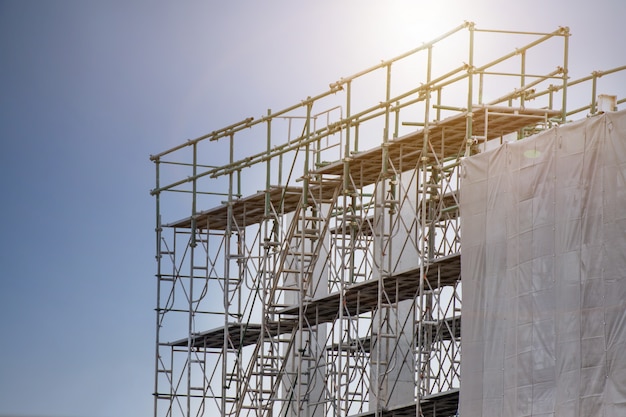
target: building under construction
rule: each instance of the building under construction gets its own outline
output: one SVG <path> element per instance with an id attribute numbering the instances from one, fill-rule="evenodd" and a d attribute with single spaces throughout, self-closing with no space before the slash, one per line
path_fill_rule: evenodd
<path id="1" fill-rule="evenodd" d="M 495 415 L 540 416 L 623 415 L 626 404 L 626 274 L 626 113 L 614 112 L 625 98 L 602 91 L 602 83 L 625 75 L 626 66 L 573 79 L 568 65 L 569 31 L 564 27 L 547 34 L 482 29 L 466 22 L 438 38 L 404 54 L 331 84 L 328 90 L 285 109 L 235 123 L 150 157 L 155 164 L 157 292 L 156 319 L 155 416 L 491 416 Z"/>

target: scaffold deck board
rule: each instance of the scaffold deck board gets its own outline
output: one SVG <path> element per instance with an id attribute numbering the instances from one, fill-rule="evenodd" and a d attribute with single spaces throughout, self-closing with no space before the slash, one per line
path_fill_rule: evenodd
<path id="1" fill-rule="evenodd" d="M 429 220 L 439 221 L 439 222 L 452 220 L 459 216 L 458 193 L 455 191 L 440 195 L 433 196 L 427 201 L 428 207 L 428 213 L 438 213 L 439 217 Z M 351 217 L 346 221 L 341 221 L 337 227 L 329 229 L 330 234 L 343 234 L 350 235 L 350 231 L 356 231 L 358 236 L 367 237 L 374 236 L 374 215 L 363 217 L 355 216 Z"/>
<path id="2" fill-rule="evenodd" d="M 356 316 L 374 310 L 378 304 L 378 291 L 379 283 L 378 279 L 374 279 L 352 285 L 347 288 L 343 297 L 343 306 L 340 305 L 341 297 L 339 293 L 335 293 L 304 303 L 304 314 L 309 322 L 318 324 L 337 320 L 341 309 L 344 316 Z M 420 269 L 417 268 L 385 278 L 383 282 L 383 288 L 386 293 L 384 303 L 394 303 L 415 298 L 419 290 Z M 426 275 L 425 289 L 451 285 L 460 280 L 461 262 L 461 254 L 456 254 L 440 258 L 429 263 Z M 298 316 L 299 308 L 295 306 L 283 309 L 278 313 L 283 317 Z"/>
<path id="3" fill-rule="evenodd" d="M 228 335 L 230 348 L 236 349 L 257 343 L 263 329 L 262 324 L 246 323 L 233 323 L 228 325 L 227 332 L 223 326 L 196 334 L 191 341 L 191 346 L 196 348 L 219 349 L 223 348 L 224 334 Z M 344 297 L 344 315 L 349 314 L 354 316 L 372 311 L 376 308 L 378 299 L 378 280 L 373 280 L 359 283 L 347 288 Z M 409 299 L 415 298 L 418 292 L 420 272 L 418 268 L 386 278 L 383 282 L 385 291 L 388 297 L 388 302 L 395 303 Z M 460 254 L 455 254 L 447 257 L 438 259 L 430 264 L 426 275 L 428 286 L 433 288 L 453 284 L 460 279 Z M 340 293 L 335 293 L 305 303 L 305 315 L 311 324 L 318 324 L 330 322 L 337 319 L 340 309 Z M 299 309 L 296 305 L 279 311 L 281 318 L 280 322 L 265 324 L 265 331 L 267 336 L 274 337 L 291 332 L 298 322 L 288 317 L 297 316 Z M 181 347 L 189 346 L 189 338 L 184 338 L 168 344 Z M 449 339 L 450 333 L 444 324 L 444 333 L 441 337 Z M 455 329 L 455 337 L 460 337 L 460 326 L 457 322 Z"/>
<path id="4" fill-rule="evenodd" d="M 223 326 L 199 333 L 194 336 L 191 342 L 191 347 L 195 348 L 218 349 L 223 349 L 224 334 L 227 334 L 229 342 L 228 346 L 232 349 L 238 349 L 244 346 L 252 345 L 257 343 L 263 331 L 263 325 L 252 323 L 232 323 L 225 327 Z M 273 337 L 290 332 L 297 323 L 286 321 L 279 323 L 269 323 L 265 325 L 265 332 L 268 337 Z M 174 346 L 185 347 L 189 346 L 189 338 L 183 338 L 168 344 Z"/>
<path id="5" fill-rule="evenodd" d="M 269 196 L 270 210 L 274 210 L 276 214 L 288 213 L 295 211 L 302 197 L 303 188 L 292 186 L 271 186 L 268 191 L 260 191 L 252 195 L 234 200 L 231 204 L 233 227 L 243 227 L 260 223 L 265 217 L 266 196 Z M 196 215 L 196 227 L 203 230 L 226 230 L 228 223 L 228 202 L 221 205 L 201 212 Z M 317 201 L 332 198 L 338 181 L 326 181 L 323 186 L 315 185 L 309 186 L 309 205 L 313 205 Z M 168 227 L 191 228 L 192 216 L 164 225 Z"/>
<path id="6" fill-rule="evenodd" d="M 461 333 L 461 316 L 454 316 L 439 320 L 435 323 L 425 324 L 422 330 L 424 334 L 429 331 L 433 333 L 431 342 L 455 340 L 460 341 Z M 372 339 L 369 337 L 363 337 L 358 339 L 354 339 L 341 345 L 335 343 L 326 347 L 326 350 L 336 352 L 345 351 L 350 353 L 355 352 L 370 353 L 372 348 Z M 422 340 L 426 340 L 425 335 Z M 427 344 L 428 342 L 423 343 Z"/>
<path id="7" fill-rule="evenodd" d="M 461 333 L 461 316 L 459 315 L 439 320 L 434 323 L 424 324 L 422 330 L 425 333 L 422 340 L 426 340 L 430 339 L 426 335 L 427 332 L 432 333 L 431 337 L 433 341 L 452 340 L 456 340 L 460 341 Z"/>
<path id="8" fill-rule="evenodd" d="M 496 106 L 477 105 L 472 109 L 473 131 L 474 137 L 489 140 L 498 138 L 508 134 L 516 132 L 523 128 L 536 125 L 549 119 L 561 115 L 558 111 L 546 109 L 537 109 Z M 429 152 L 435 152 L 440 160 L 451 157 L 461 157 L 465 153 L 467 121 L 470 112 L 464 112 L 459 114 L 431 124 L 428 129 L 428 140 L 431 146 Z M 420 162 L 426 130 L 422 129 L 386 143 L 390 171 L 398 173 L 417 168 Z M 361 187 L 371 184 L 379 180 L 382 174 L 382 168 L 383 146 L 352 155 L 349 160 L 350 166 L 350 174 L 355 184 Z M 335 175 L 339 176 L 343 174 L 343 161 L 337 161 L 319 169 L 315 173 Z M 430 162 L 434 162 L 431 157 Z"/>
<path id="9" fill-rule="evenodd" d="M 448 391 L 431 395 L 424 397 L 420 401 L 422 416 L 427 417 L 452 417 L 457 415 L 459 396 L 459 389 L 453 389 Z M 352 417 L 368 417 L 378 415 L 385 417 L 416 417 L 416 403 L 402 406 L 383 410 L 377 415 L 375 411 L 371 411 L 355 415 Z"/>
<path id="10" fill-rule="evenodd" d="M 231 203 L 233 212 L 233 219 L 239 227 L 258 223 L 264 218 L 265 214 L 266 195 L 269 195 L 271 205 L 280 211 L 281 209 L 287 212 L 295 210 L 301 198 L 302 188 L 296 187 L 273 186 L 267 191 L 261 191 L 249 196 L 235 200 Z M 224 203 L 221 205 L 201 212 L 196 215 L 196 227 L 201 229 L 220 230 L 225 230 L 227 227 L 229 203 Z M 166 227 L 170 227 L 191 228 L 192 218 L 191 216 L 166 225 Z"/>
<path id="11" fill-rule="evenodd" d="M 249 323 L 232 323 L 227 326 L 227 332 L 229 340 L 229 348 L 235 349 L 256 344 L 259 340 L 263 327 L 261 324 Z M 424 332 L 430 330 L 436 333 L 434 337 L 437 340 L 451 340 L 453 335 L 455 339 L 460 339 L 460 316 L 450 317 L 440 321 L 436 324 L 426 324 L 424 328 Z M 190 347 L 196 348 L 219 349 L 223 349 L 224 331 L 225 327 L 221 326 L 210 330 L 199 333 L 194 336 Z M 297 321 L 283 321 L 280 323 L 270 323 L 265 325 L 266 329 L 265 331 L 267 336 L 274 337 L 291 332 L 297 325 Z M 352 346 L 352 348 L 365 352 L 369 352 L 371 343 L 369 338 L 365 338 L 359 341 L 358 346 Z M 188 338 L 183 338 L 169 343 L 170 346 L 185 347 L 189 346 Z M 340 350 L 337 344 L 328 347 L 328 350 Z M 350 346 L 344 346 L 344 349 L 350 349 Z"/>

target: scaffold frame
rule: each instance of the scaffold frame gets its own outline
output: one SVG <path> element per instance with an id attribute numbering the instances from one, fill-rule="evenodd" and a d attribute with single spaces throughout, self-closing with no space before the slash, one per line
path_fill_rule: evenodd
<path id="1" fill-rule="evenodd" d="M 456 416 L 460 378 L 460 333 L 462 292 L 459 197 L 459 160 L 495 144 L 524 137 L 567 121 L 572 115 L 597 113 L 597 79 L 625 70 L 625 66 L 573 81 L 568 76 L 569 29 L 564 27 L 548 33 L 517 32 L 480 29 L 467 21 L 443 35 L 408 52 L 331 84 L 327 91 L 285 109 L 235 123 L 150 157 L 156 168 L 156 185 L 151 192 L 156 202 L 156 280 L 157 285 L 154 417 L 247 416 Z M 591 104 L 571 110 L 567 108 L 569 86 L 592 83 Z M 511 37 L 524 44 L 489 57 L 489 43 L 478 37 Z M 536 48 L 553 48 L 550 63 L 534 54 Z M 368 98 L 369 90 L 382 91 L 382 96 Z M 401 80 L 392 77 L 398 67 Z M 452 44 L 456 54 L 446 53 Z"/>

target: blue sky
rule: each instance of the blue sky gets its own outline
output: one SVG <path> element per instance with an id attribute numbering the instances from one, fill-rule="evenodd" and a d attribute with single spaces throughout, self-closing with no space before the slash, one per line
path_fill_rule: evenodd
<path id="1" fill-rule="evenodd" d="M 155 176 L 148 156 L 251 115 L 260 116 L 268 107 L 279 109 L 326 90 L 328 84 L 418 45 L 469 19 L 480 27 L 548 32 L 565 25 L 571 27 L 571 67 L 577 76 L 626 64 L 626 55 L 622 44 L 626 3 L 619 1 L 547 1 L 531 0 L 523 2 L 443 1 L 417 9 L 417 1 L 319 0 L 312 3 L 280 0 L 219 2 L 215 1 L 0 1 L 0 180 L 2 221 L 0 239 L 0 416 L 107 417 L 151 416 L 152 410 L 155 287 L 154 236 L 154 203 L 149 194 Z"/>

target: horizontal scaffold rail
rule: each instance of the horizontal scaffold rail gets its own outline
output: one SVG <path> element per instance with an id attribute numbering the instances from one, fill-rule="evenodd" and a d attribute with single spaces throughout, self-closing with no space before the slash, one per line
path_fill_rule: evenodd
<path id="1" fill-rule="evenodd" d="M 295 109 L 306 106 L 327 96 L 332 95 L 344 89 L 344 86 L 356 79 L 375 71 L 389 66 L 396 62 L 404 59 L 419 52 L 426 50 L 438 42 L 466 28 L 474 28 L 474 22 L 465 22 L 460 25 L 440 36 L 409 51 L 388 60 L 383 61 L 379 64 L 347 77 L 342 77 L 340 80 L 329 85 L 329 90 L 314 97 L 309 97 L 298 104 L 258 119 L 250 117 L 223 128 L 190 140 L 160 153 L 155 155 L 151 155 L 150 159 L 154 161 L 179 150 L 185 147 L 191 146 L 207 139 L 213 141 L 229 136 L 241 130 L 250 128 L 255 125 L 264 123 L 272 119 L 283 116 Z"/>
<path id="2" fill-rule="evenodd" d="M 236 172 L 259 163 L 265 162 L 281 155 L 317 141 L 375 118 L 382 117 L 419 102 L 428 102 L 431 93 L 465 80 L 472 84 L 473 75 L 490 75 L 489 70 L 503 62 L 521 54 L 554 37 L 569 37 L 568 28 L 560 28 L 552 33 L 515 32 L 507 33 L 541 36 L 533 41 L 497 59 L 478 66 L 474 66 L 464 63 L 441 76 L 427 81 L 418 87 L 394 96 L 388 90 L 384 100 L 379 100 L 376 105 L 346 116 L 321 128 L 303 135 L 296 140 L 274 146 L 266 151 L 255 154 L 219 167 L 215 167 L 192 175 L 167 185 L 157 186 L 150 193 L 156 195 L 164 191 L 171 190 L 181 185 L 205 177 L 214 178 Z M 161 159 L 187 147 L 194 147 L 205 140 L 214 141 L 224 138 L 233 138 L 236 133 L 265 124 L 270 124 L 272 120 L 281 118 L 300 108 L 311 108 L 315 103 L 345 90 L 350 91 L 352 82 L 377 70 L 390 70 L 393 64 L 420 52 L 429 51 L 438 43 L 464 29 L 468 29 L 470 33 L 491 31 L 477 29 L 472 22 L 465 22 L 441 36 L 412 50 L 348 77 L 343 78 L 329 85 L 329 90 L 314 97 L 308 97 L 295 105 L 257 119 L 250 117 L 221 129 L 188 141 L 175 147 L 150 157 L 153 162 L 167 162 Z M 560 67 L 546 75 L 522 74 L 508 74 L 506 75 L 526 76 L 535 80 L 514 90 L 503 98 L 507 100 L 534 93 L 534 86 L 552 78 L 561 79 L 566 86 L 567 68 Z M 558 109 L 555 117 L 563 117 L 565 109 Z M 346 157 L 349 147 L 346 143 Z M 438 106 L 443 109 L 448 106 Z"/>

